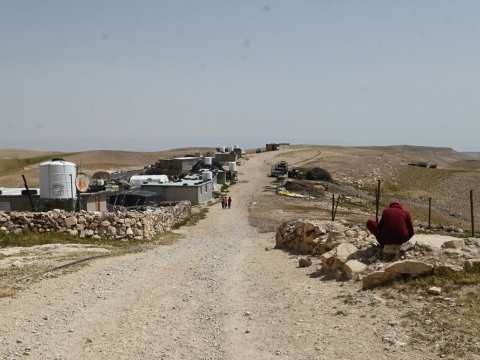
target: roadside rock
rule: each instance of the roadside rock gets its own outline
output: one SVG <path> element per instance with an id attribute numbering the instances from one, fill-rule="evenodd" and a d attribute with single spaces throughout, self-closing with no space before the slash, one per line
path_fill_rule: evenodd
<path id="1" fill-rule="evenodd" d="M 308 267 L 312 265 L 312 260 L 309 258 L 300 258 L 299 261 L 299 267 Z"/>
<path id="2" fill-rule="evenodd" d="M 444 249 L 449 248 L 456 249 L 460 249 L 465 246 L 465 244 L 464 240 L 460 239 L 456 240 L 452 240 L 448 241 L 444 242 L 441 247 Z"/>
<path id="3" fill-rule="evenodd" d="M 433 266 L 419 261 L 409 260 L 405 260 L 403 261 L 399 261 L 387 266 L 384 270 L 385 272 L 401 274 L 407 274 L 411 276 L 427 275 L 432 273 L 433 269 Z"/>
<path id="4" fill-rule="evenodd" d="M 388 282 L 391 281 L 400 276 L 400 274 L 398 273 L 382 271 L 376 271 L 369 274 L 362 279 L 363 283 L 363 288 L 369 288 L 371 287 L 380 285 Z"/>
<path id="5" fill-rule="evenodd" d="M 343 265 L 342 269 L 343 271 L 346 275 L 348 279 L 353 279 L 359 274 L 363 272 L 367 267 L 366 265 L 362 263 L 357 260 L 349 260 Z"/>

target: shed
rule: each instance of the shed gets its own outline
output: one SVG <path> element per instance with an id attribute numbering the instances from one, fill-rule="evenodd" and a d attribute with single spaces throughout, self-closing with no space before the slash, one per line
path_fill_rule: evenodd
<path id="1" fill-rule="evenodd" d="M 131 190 L 126 190 L 110 192 L 107 196 L 107 200 L 108 204 L 113 206 L 117 205 L 122 206 L 129 208 L 133 208 L 143 206 L 154 206 L 163 201 L 162 196 L 158 193 L 154 192 L 135 189 L 129 189 Z"/>
<path id="2" fill-rule="evenodd" d="M 205 181 L 197 179 L 184 179 L 167 183 L 154 185 L 152 184 L 142 185 L 140 189 L 155 192 L 161 195 L 162 199 L 165 201 L 179 201 L 186 200 L 190 201 L 192 205 L 197 205 L 211 200 L 213 196 L 214 184 L 212 180 Z"/>

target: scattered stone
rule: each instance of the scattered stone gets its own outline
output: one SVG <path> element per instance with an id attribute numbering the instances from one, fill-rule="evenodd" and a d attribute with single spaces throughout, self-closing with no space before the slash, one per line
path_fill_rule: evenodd
<path id="1" fill-rule="evenodd" d="M 357 260 L 349 260 L 343 265 L 342 269 L 345 273 L 346 274 L 348 279 L 352 279 L 357 275 L 363 272 L 367 267 L 366 265 L 362 263 Z"/>
<path id="2" fill-rule="evenodd" d="M 425 325 L 429 326 L 433 323 L 432 322 L 431 320 L 425 320 L 424 324 L 425 322 Z"/>
<path id="3" fill-rule="evenodd" d="M 401 249 L 401 245 L 395 244 L 388 244 L 384 246 L 382 251 L 384 254 L 391 255 L 397 254 L 400 249 Z"/>
<path id="4" fill-rule="evenodd" d="M 312 265 L 312 260 L 309 258 L 300 258 L 299 261 L 299 267 L 308 267 Z"/>
<path id="5" fill-rule="evenodd" d="M 434 275 L 445 275 L 450 273 L 459 271 L 463 270 L 463 268 L 456 265 L 446 264 L 444 265 L 440 265 L 435 267 L 434 270 Z"/>
<path id="6" fill-rule="evenodd" d="M 441 293 L 441 288 L 439 287 L 432 287 L 428 289 L 428 293 L 435 295 L 440 295 Z"/>
<path id="7" fill-rule="evenodd" d="M 475 266 L 479 266 L 480 264 L 480 259 L 469 259 L 464 262 L 464 268 L 467 269 L 471 268 Z"/>
<path id="8" fill-rule="evenodd" d="M 464 240 L 460 239 L 456 239 L 454 240 L 450 240 L 443 243 L 441 247 L 444 249 L 451 248 L 456 249 L 460 249 L 465 246 L 465 244 Z"/>
<path id="9" fill-rule="evenodd" d="M 433 266 L 419 261 L 409 260 L 402 260 L 404 261 L 399 261 L 387 266 L 384 270 L 385 272 L 401 274 L 408 274 L 411 276 L 427 275 L 432 273 L 433 269 Z"/>
<path id="10" fill-rule="evenodd" d="M 414 245 L 411 241 L 407 241 L 407 242 L 402 244 L 400 248 L 400 250 L 404 251 L 407 252 L 405 251 L 410 251 L 414 249 L 415 247 L 415 243 Z"/>
<path id="11" fill-rule="evenodd" d="M 391 281 L 400 276 L 400 274 L 395 272 L 377 271 L 376 271 L 367 275 L 362 279 L 363 283 L 363 288 L 369 288 L 371 287 L 380 285 L 388 282 Z"/>

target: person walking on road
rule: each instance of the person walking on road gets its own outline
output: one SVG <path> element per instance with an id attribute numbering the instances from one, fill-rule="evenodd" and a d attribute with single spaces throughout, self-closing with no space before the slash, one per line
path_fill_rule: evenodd
<path id="1" fill-rule="evenodd" d="M 229 210 L 231 207 L 232 200 L 230 196 L 227 201 L 228 207 Z"/>

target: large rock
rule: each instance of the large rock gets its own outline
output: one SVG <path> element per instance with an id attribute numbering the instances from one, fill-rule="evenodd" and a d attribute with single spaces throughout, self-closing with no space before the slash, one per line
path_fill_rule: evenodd
<path id="1" fill-rule="evenodd" d="M 444 265 L 440 265 L 435 267 L 434 270 L 434 275 L 446 275 L 453 272 L 457 272 L 463 270 L 463 268 L 456 265 L 446 264 Z"/>
<path id="2" fill-rule="evenodd" d="M 476 258 L 478 259 L 470 259 L 465 261 L 464 264 L 464 268 L 467 269 L 471 268 L 475 266 L 480 266 L 480 259 Z"/>
<path id="3" fill-rule="evenodd" d="M 367 275 L 362 279 L 363 283 L 363 288 L 369 288 L 375 286 L 381 285 L 393 280 L 401 275 L 398 273 L 382 271 L 376 271 Z"/>
<path id="4" fill-rule="evenodd" d="M 335 260 L 335 256 L 330 252 L 326 252 L 328 253 L 325 253 L 320 257 L 322 264 L 323 269 L 330 271 L 332 270 L 332 267 Z"/>
<path id="5" fill-rule="evenodd" d="M 324 266 L 327 270 L 333 271 L 337 269 L 341 269 L 346 262 L 351 259 L 356 258 L 356 253 L 358 250 L 354 245 L 347 243 L 343 243 L 338 246 L 326 254 L 322 255 L 323 258 L 325 255 L 330 254 L 329 259 Z M 323 266 L 323 259 L 322 264 Z"/>
<path id="6" fill-rule="evenodd" d="M 299 267 L 308 267 L 312 265 L 312 262 L 310 258 L 300 258 L 299 261 Z"/>
<path id="7" fill-rule="evenodd" d="M 347 243 L 347 241 L 342 233 L 335 231 L 333 231 L 329 233 L 327 240 L 326 239 L 325 246 L 329 249 L 333 249 L 343 243 Z"/>
<path id="8" fill-rule="evenodd" d="M 397 254 L 400 249 L 401 249 L 401 245 L 399 244 L 388 244 L 384 246 L 382 252 L 385 254 L 392 255 Z"/>
<path id="9" fill-rule="evenodd" d="M 366 265 L 362 263 L 357 260 L 349 260 L 343 265 L 342 269 L 343 271 L 346 275 L 348 279 L 352 279 L 358 274 L 362 273 L 367 267 Z"/>
<path id="10" fill-rule="evenodd" d="M 406 241 L 408 242 L 402 244 L 401 246 L 401 250 L 404 251 L 409 251 L 414 249 L 415 248 L 415 244 L 410 241 Z"/>
<path id="11" fill-rule="evenodd" d="M 444 249 L 450 248 L 455 249 L 460 249 L 465 246 L 465 244 L 464 240 L 460 239 L 456 239 L 454 240 L 450 240 L 443 243 L 441 247 Z"/>
<path id="12" fill-rule="evenodd" d="M 72 216 L 65 219 L 65 226 L 69 228 L 73 226 L 77 225 L 77 218 L 74 216 Z"/>
<path id="13" fill-rule="evenodd" d="M 407 274 L 411 276 L 427 275 L 432 273 L 433 269 L 432 265 L 423 262 L 412 260 L 402 260 L 404 261 L 399 261 L 385 267 L 384 272 L 390 272 L 400 274 Z"/>

